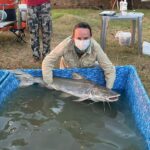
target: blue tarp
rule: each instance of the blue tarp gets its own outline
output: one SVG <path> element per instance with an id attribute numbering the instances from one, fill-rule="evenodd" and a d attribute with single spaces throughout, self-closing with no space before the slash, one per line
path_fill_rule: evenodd
<path id="1" fill-rule="evenodd" d="M 116 71 L 117 75 L 113 89 L 117 91 L 125 91 L 126 95 L 128 96 L 128 100 L 127 101 L 133 114 L 135 121 L 135 122 L 137 126 L 144 138 L 147 144 L 147 149 L 150 150 L 150 100 L 137 73 L 136 69 L 132 66 L 118 66 L 117 68 L 116 66 Z M 79 73 L 87 79 L 101 85 L 105 85 L 104 75 L 102 70 L 98 67 L 94 67 L 96 68 L 83 68 L 61 69 L 57 69 L 53 70 L 54 76 L 65 78 L 72 78 L 72 73 L 74 72 Z M 14 74 L 11 73 L 7 70 L 0 70 L 0 104 L 3 104 L 2 103 L 9 94 L 18 87 L 19 83 Z M 29 73 L 34 76 L 38 77 L 42 76 L 42 73 L 40 69 L 22 69 L 22 71 Z"/>

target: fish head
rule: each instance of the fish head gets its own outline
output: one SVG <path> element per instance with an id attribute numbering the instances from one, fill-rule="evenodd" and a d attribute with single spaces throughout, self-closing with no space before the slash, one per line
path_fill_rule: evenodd
<path id="1" fill-rule="evenodd" d="M 91 92 L 90 97 L 93 101 L 98 102 L 100 101 L 105 102 L 114 102 L 118 100 L 120 95 L 120 94 L 117 93 L 109 89 L 102 87 L 94 87 Z"/>

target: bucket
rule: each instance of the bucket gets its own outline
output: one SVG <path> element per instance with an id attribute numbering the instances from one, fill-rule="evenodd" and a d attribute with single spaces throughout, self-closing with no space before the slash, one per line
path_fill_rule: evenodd
<path id="1" fill-rule="evenodd" d="M 118 31 L 116 34 L 115 39 L 116 37 L 119 41 L 119 44 L 122 46 L 129 46 L 131 43 L 131 33 L 129 32 Z"/>

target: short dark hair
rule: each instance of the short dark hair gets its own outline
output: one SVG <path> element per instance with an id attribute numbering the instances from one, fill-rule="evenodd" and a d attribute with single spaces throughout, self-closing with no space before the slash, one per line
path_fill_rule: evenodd
<path id="1" fill-rule="evenodd" d="M 74 26 L 72 37 L 74 37 L 75 31 L 77 28 L 82 28 L 89 29 L 90 33 L 90 36 L 92 36 L 92 30 L 89 24 L 85 22 L 81 22 L 77 24 Z"/>

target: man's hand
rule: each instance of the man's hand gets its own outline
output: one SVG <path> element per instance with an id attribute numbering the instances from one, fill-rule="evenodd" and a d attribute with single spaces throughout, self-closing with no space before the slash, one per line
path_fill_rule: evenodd
<path id="1" fill-rule="evenodd" d="M 53 82 L 53 78 L 43 78 L 44 83 L 48 85 L 51 85 Z"/>

